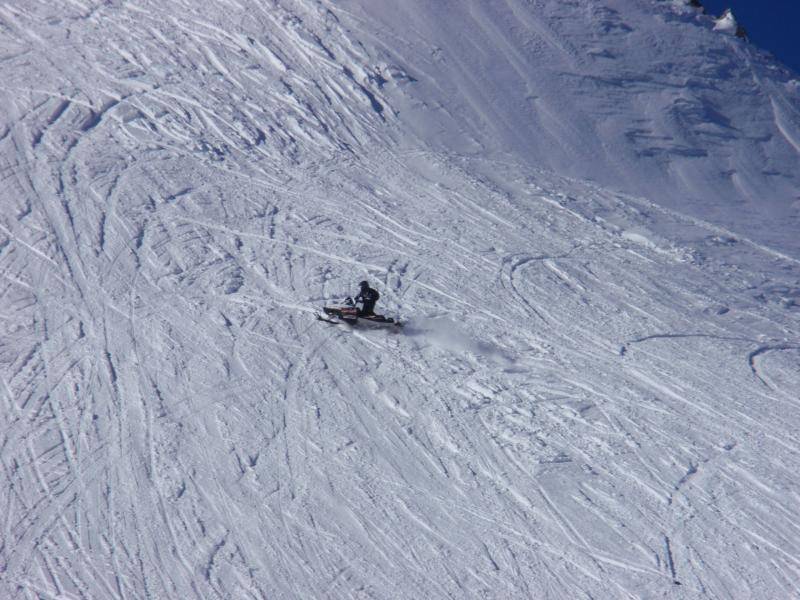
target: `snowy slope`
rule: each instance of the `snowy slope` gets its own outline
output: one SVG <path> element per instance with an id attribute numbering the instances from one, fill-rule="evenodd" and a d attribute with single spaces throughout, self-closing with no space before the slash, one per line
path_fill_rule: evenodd
<path id="1" fill-rule="evenodd" d="M 402 64 L 418 81 L 404 108 L 420 116 L 420 136 L 437 147 L 478 155 L 510 155 L 525 164 L 535 164 L 575 177 L 590 178 L 606 186 L 648 197 L 666 206 L 729 226 L 746 225 L 749 236 L 800 252 L 798 209 L 800 130 L 800 80 L 768 56 L 735 37 L 713 31 L 715 19 L 685 5 L 686 1 L 619 0 L 558 2 L 539 0 L 432 2 L 417 0 L 398 2 L 367 2 L 347 0 L 341 3 L 379 50 L 379 61 Z"/>
<path id="2" fill-rule="evenodd" d="M 0 598 L 705 598 L 800 597 L 799 468 L 800 264 L 797 245 L 798 91 L 790 73 L 677 1 L 381 2 L 157 3 L 138 0 L 122 3 L 0 4 L 2 122 L 0 126 L 0 372 L 2 376 Z M 408 322 L 402 333 L 319 324 L 314 309 L 343 297 L 365 276 L 381 291 L 381 309 Z"/>

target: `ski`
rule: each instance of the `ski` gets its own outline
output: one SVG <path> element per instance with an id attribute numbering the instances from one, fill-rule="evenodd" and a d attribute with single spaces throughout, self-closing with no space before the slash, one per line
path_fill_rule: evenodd
<path id="1" fill-rule="evenodd" d="M 403 327 L 403 323 L 396 320 L 378 315 L 371 317 L 362 316 L 362 317 L 343 316 L 337 312 L 325 310 L 325 315 L 331 315 L 335 318 L 330 318 L 318 313 L 315 314 L 317 320 L 336 325 L 348 325 L 355 326 L 359 324 L 364 324 L 384 326 L 385 325 L 401 328 Z"/>
<path id="2" fill-rule="evenodd" d="M 355 324 L 355 320 L 345 319 L 341 319 L 337 320 L 335 319 L 327 318 L 317 313 L 316 315 L 317 320 L 336 325 L 351 325 Z"/>

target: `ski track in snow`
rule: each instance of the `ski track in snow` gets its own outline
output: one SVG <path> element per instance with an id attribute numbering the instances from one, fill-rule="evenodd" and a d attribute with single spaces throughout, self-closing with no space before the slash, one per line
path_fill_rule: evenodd
<path id="1" fill-rule="evenodd" d="M 800 580 L 797 472 L 800 468 L 798 269 L 796 260 L 721 234 L 714 225 L 587 183 L 488 158 L 462 158 L 439 150 L 401 151 L 397 126 L 406 74 L 376 76 L 374 58 L 332 3 L 226 1 L 231 17 L 193 3 L 172 3 L 170 10 L 139 0 L 121 5 L 72 1 L 57 14 L 42 2 L 0 5 L 5 120 L 0 126 L 0 295 L 3 494 L 0 545 L 0 596 L 10 598 L 359 598 L 792 597 Z M 384 311 L 408 321 L 404 333 L 328 326 L 314 320 L 314 308 L 353 292 L 347 287 L 365 276 L 377 283 Z M 582 61 L 568 39 L 540 29 L 536 43 Z M 780 126 L 791 141 L 787 114 L 781 109 Z M 507 3 L 523 19 L 521 2 Z"/>

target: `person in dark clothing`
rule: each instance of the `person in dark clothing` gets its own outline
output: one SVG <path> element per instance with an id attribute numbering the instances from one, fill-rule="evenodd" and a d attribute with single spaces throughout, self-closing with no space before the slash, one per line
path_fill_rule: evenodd
<path id="1" fill-rule="evenodd" d="M 358 315 L 367 317 L 375 315 L 374 308 L 380 296 L 378 292 L 374 289 L 370 288 L 367 281 L 360 281 L 360 292 L 355 298 L 355 302 L 361 302 L 362 306 L 358 311 Z"/>

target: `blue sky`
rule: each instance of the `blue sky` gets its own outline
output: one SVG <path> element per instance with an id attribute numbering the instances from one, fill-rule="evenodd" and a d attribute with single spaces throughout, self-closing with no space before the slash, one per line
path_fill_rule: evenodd
<path id="1" fill-rule="evenodd" d="M 740 24 L 746 28 L 751 42 L 760 47 L 771 52 L 780 60 L 800 75 L 800 0 L 701 0 L 708 13 L 717 16 L 721 14 L 725 8 L 731 8 Z"/>

